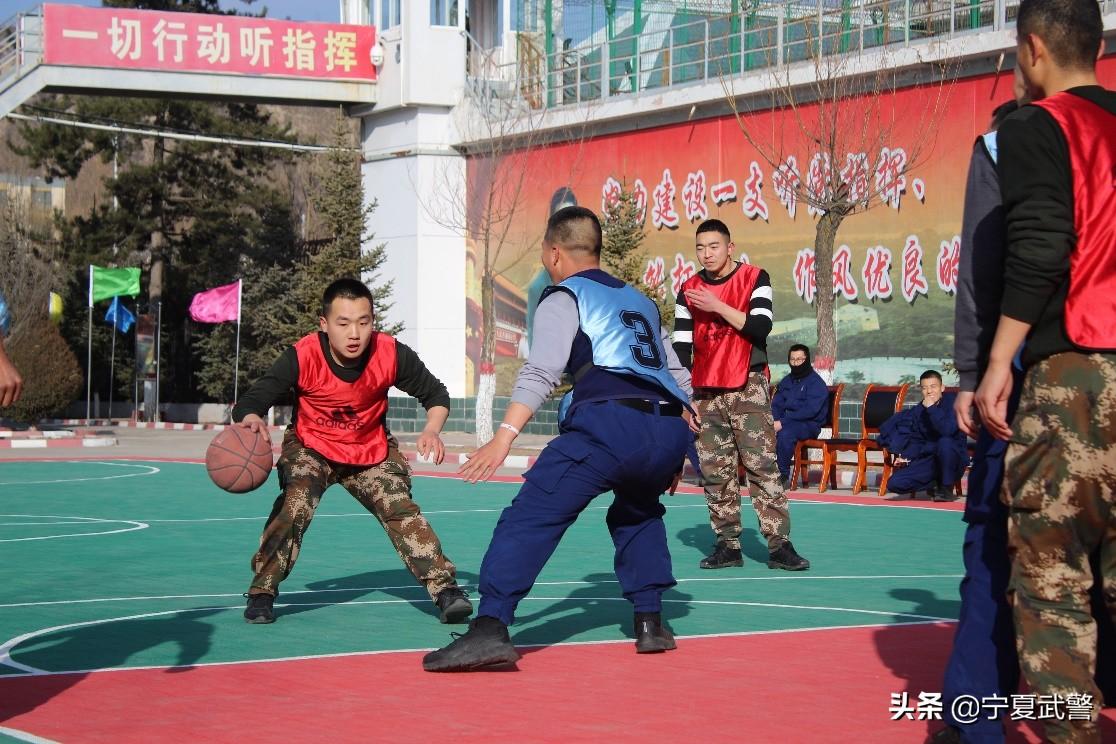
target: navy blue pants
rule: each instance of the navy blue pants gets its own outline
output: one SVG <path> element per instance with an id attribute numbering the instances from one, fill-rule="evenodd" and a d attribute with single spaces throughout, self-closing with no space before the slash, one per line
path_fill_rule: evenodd
<path id="1" fill-rule="evenodd" d="M 952 438 L 944 437 L 938 440 L 935 453 L 914 459 L 904 467 L 893 471 L 888 481 L 888 490 L 897 493 L 913 492 L 928 489 L 936 483 L 945 486 L 951 486 L 960 478 L 964 471 L 964 455 L 956 442 Z"/>
<path id="2" fill-rule="evenodd" d="M 696 448 L 696 435 L 690 438 L 686 453 L 686 456 L 694 470 L 698 478 L 703 478 L 703 474 L 700 465 L 700 460 Z"/>
<path id="3" fill-rule="evenodd" d="M 481 566 L 479 615 L 494 617 L 512 625 L 518 603 L 526 596 L 568 527 L 594 498 L 611 490 L 615 497 L 606 514 L 606 523 L 615 547 L 614 568 L 624 596 L 633 603 L 635 612 L 661 612 L 661 593 L 675 585 L 660 498 L 681 468 L 692 435 L 682 418 L 642 412 L 610 401 L 577 405 L 563 422 L 561 435 L 547 445 L 536 464 L 524 475 L 526 481 L 513 501 L 502 513 Z"/>
<path id="4" fill-rule="evenodd" d="M 781 428 L 776 434 L 776 458 L 781 480 L 786 481 L 790 474 L 795 448 L 799 441 L 816 438 L 820 431 L 820 427 L 810 422 L 793 421 L 784 419 Z"/>
<path id="5" fill-rule="evenodd" d="M 967 526 L 963 547 L 965 574 L 960 585 L 961 609 L 943 685 L 944 717 L 949 724 L 960 729 L 964 742 L 1004 742 L 1003 721 L 983 719 L 961 725 L 950 716 L 950 703 L 960 695 L 971 695 L 979 699 L 996 695 L 1007 697 L 1017 692 L 1020 675 L 1011 608 L 1007 599 L 1010 565 L 1007 547 L 1008 510 L 999 499 L 1007 443 L 993 438 L 982 430 L 977 441 L 972 469 L 969 476 L 966 515 Z"/>

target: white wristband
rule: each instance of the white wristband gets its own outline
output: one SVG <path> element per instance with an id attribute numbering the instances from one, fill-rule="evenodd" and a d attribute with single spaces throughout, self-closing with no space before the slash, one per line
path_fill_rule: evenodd
<path id="1" fill-rule="evenodd" d="M 504 422 L 499 425 L 499 429 L 500 428 L 506 429 L 512 432 L 516 436 L 520 435 L 520 430 L 509 423 Z"/>

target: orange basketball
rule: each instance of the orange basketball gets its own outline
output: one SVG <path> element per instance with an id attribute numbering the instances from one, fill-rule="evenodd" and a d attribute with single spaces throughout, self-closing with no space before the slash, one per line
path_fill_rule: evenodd
<path id="1" fill-rule="evenodd" d="M 245 427 L 233 425 L 220 432 L 212 441 L 206 452 L 206 465 L 209 476 L 216 485 L 228 492 L 243 493 L 256 489 L 268 479 L 273 463 L 271 439 L 265 429 L 255 433 Z"/>

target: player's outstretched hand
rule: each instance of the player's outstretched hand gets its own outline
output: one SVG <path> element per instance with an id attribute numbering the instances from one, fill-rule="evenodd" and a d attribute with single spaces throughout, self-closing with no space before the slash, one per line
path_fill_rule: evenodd
<path id="1" fill-rule="evenodd" d="M 700 434 L 701 428 L 701 421 L 700 417 L 696 412 L 692 413 L 688 410 L 684 409 L 682 415 L 692 432 L 696 434 Z"/>
<path id="2" fill-rule="evenodd" d="M 434 464 L 440 464 L 444 461 L 445 449 L 444 444 L 437 432 L 424 430 L 420 435 L 417 441 L 418 452 L 423 458 L 432 457 Z"/>
<path id="3" fill-rule="evenodd" d="M 978 435 L 977 430 L 977 426 L 973 418 L 973 410 L 975 393 L 971 391 L 961 391 L 956 395 L 954 406 L 954 411 L 957 421 L 959 429 L 968 436 L 975 439 Z"/>
<path id="4" fill-rule="evenodd" d="M 261 417 L 255 414 L 250 413 L 245 416 L 237 425 L 247 428 L 254 433 L 258 433 L 267 426 Z"/>
<path id="5" fill-rule="evenodd" d="M 23 385 L 22 377 L 7 357 L 2 346 L 0 346 L 0 409 L 12 405 L 19 400 Z"/>
<path id="6" fill-rule="evenodd" d="M 510 451 L 510 444 L 506 443 L 498 436 L 471 454 L 468 459 L 459 469 L 459 474 L 465 482 L 475 483 L 479 481 L 487 481 L 503 463 Z"/>
<path id="7" fill-rule="evenodd" d="M 992 363 L 988 367 L 975 395 L 976 404 L 982 424 L 994 437 L 1005 441 L 1010 439 L 1012 432 L 1007 417 L 1007 404 L 1012 391 L 1013 382 L 1010 364 Z"/>

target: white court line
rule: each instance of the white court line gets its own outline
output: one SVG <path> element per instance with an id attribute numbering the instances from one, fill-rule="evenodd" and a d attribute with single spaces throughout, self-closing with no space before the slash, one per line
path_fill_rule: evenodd
<path id="1" fill-rule="evenodd" d="M 11 667 L 32 676 L 37 676 L 145 669 L 174 668 L 163 666 L 131 667 L 54 671 L 43 670 L 18 662 L 11 658 L 11 651 L 21 643 L 48 634 L 65 630 L 169 615 L 230 610 L 241 610 L 241 605 L 225 607 L 208 607 L 163 611 L 74 623 L 45 628 L 23 634 L 9 640 L 0 646 L 0 665 Z M 913 618 L 926 623 L 954 622 L 950 619 L 909 613 L 836 607 L 730 601 L 662 599 L 664 604 L 764 607 L 783 609 L 810 610 Z M 411 603 L 407 600 L 360 600 L 337 604 L 324 602 L 276 604 L 276 608 L 297 607 L 373 605 Z M 629 602 L 625 597 L 527 597 L 525 601 L 606 601 Z M 369 652 L 357 652 L 350 654 L 312 655 L 292 658 L 304 659 L 364 654 Z M 254 660 L 250 662 L 213 662 L 182 666 L 206 666 L 227 665 L 231 663 L 258 663 Z M 752 634 L 746 631 L 738 634 L 715 634 L 695 637 L 715 637 Z M 796 630 L 825 630 L 832 626 Z M 898 623 L 882 623 L 878 627 L 887 627 Z M 758 631 L 759 633 L 782 632 L 793 632 L 780 630 L 776 631 Z M 539 644 L 541 646 L 574 644 Z M 265 661 L 292 660 L 288 658 Z M 403 650 L 392 650 L 392 654 Z M 859 627 L 855 626 L 834 626 L 839 627 Z"/>
<path id="2" fill-rule="evenodd" d="M 766 576 L 687 578 L 677 579 L 677 583 L 716 582 L 841 580 L 903 580 L 914 579 L 925 580 L 945 579 L 956 580 L 964 577 L 960 574 L 934 575 L 845 575 L 823 576 L 797 573 L 777 576 Z M 217 599 L 242 597 L 244 593 L 216 593 L 210 594 L 166 595 L 96 598 L 0 604 L 0 609 L 59 605 L 188 599 Z M 330 593 L 354 593 L 395 590 L 426 590 L 421 586 L 413 585 L 361 587 L 293 590 L 283 592 L 283 596 Z M 617 579 L 603 579 L 599 581 L 584 581 L 578 580 L 537 582 L 532 586 L 586 586 L 602 584 L 619 584 Z M 477 585 L 461 583 L 460 587 L 469 588 Z"/>
<path id="3" fill-rule="evenodd" d="M 0 485 L 30 485 L 51 484 L 108 480 L 150 475 L 161 472 L 160 468 L 148 465 L 125 463 L 118 463 L 84 460 L 61 460 L 57 462 L 104 465 L 114 467 L 148 468 L 145 472 L 130 473 L 117 475 L 77 478 L 30 481 L 0 481 Z"/>
<path id="4" fill-rule="evenodd" d="M 433 648 L 420 648 L 343 652 L 259 659 L 213 662 L 203 662 L 187 665 L 144 665 L 138 666 L 49 672 L 45 671 L 35 675 L 7 675 L 13 678 L 31 676 L 53 676 L 57 675 L 152 670 L 161 670 L 277 663 L 325 659 L 346 658 L 427 652 Z M 873 623 L 779 629 L 684 635 L 675 635 L 677 640 L 689 640 L 745 637 L 788 633 L 792 634 L 857 629 L 883 629 L 957 623 L 952 618 L 939 621 L 917 621 L 893 623 Z M 628 644 L 633 643 L 631 638 L 585 641 L 565 641 L 555 644 L 516 644 L 517 648 L 531 649 L 536 648 L 549 648 L 557 646 L 582 646 Z"/>
<path id="5" fill-rule="evenodd" d="M 257 515 L 249 517 L 233 517 L 188 519 L 184 518 L 176 519 L 143 519 L 147 523 L 202 523 L 248 521 L 258 521 L 263 518 Z M 502 512 L 505 507 L 491 508 L 447 510 L 421 510 L 426 515 L 468 514 L 473 513 L 495 513 Z M 373 516 L 368 512 L 324 514 L 315 514 L 314 519 L 327 518 L 339 518 L 368 517 Z M 793 501 L 792 503 L 807 505 L 875 507 L 881 505 L 867 504 L 847 504 L 836 502 Z M 664 505 L 667 510 L 676 509 L 705 508 L 707 504 L 703 503 Z M 915 509 L 955 514 L 958 512 L 930 507 L 904 507 Z M 599 510 L 608 510 L 609 506 L 588 506 L 582 511 Z"/>
<path id="6" fill-rule="evenodd" d="M 47 739 L 30 733 L 2 726 L 0 726 L 0 733 L 15 739 L 32 744 L 60 744 L 54 740 Z"/>
<path id="7" fill-rule="evenodd" d="M 96 532 L 66 534 L 19 538 L 0 538 L 0 543 L 10 542 L 33 541 L 74 537 L 82 537 L 101 536 L 129 532 L 149 528 L 149 525 L 143 522 L 123 519 L 106 519 L 71 516 L 47 515 L 0 514 L 0 517 L 15 517 L 72 520 L 69 524 L 92 523 L 127 524 L 132 526 L 119 529 Z"/>

